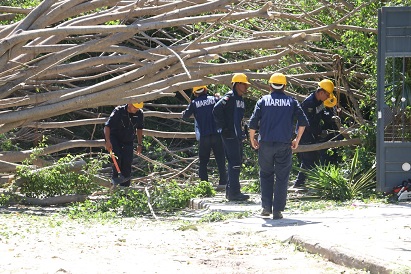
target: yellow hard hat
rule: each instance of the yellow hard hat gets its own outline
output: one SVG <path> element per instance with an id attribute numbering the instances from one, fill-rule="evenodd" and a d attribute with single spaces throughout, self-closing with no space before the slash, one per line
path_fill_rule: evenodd
<path id="1" fill-rule="evenodd" d="M 331 108 L 335 106 L 337 103 L 337 98 L 333 95 L 335 94 L 331 94 L 329 98 L 328 99 L 324 101 L 324 106 L 327 107 Z"/>
<path id="2" fill-rule="evenodd" d="M 193 94 L 198 94 L 203 92 L 208 89 L 207 88 L 206 86 L 196 86 L 198 87 L 193 87 Z"/>
<path id="3" fill-rule="evenodd" d="M 270 77 L 269 82 L 271 84 L 276 84 L 283 85 L 287 85 L 287 83 L 286 76 L 284 74 L 280 73 L 275 73 Z"/>
<path id="4" fill-rule="evenodd" d="M 324 90 L 328 92 L 328 93 L 332 93 L 334 89 L 334 85 L 332 81 L 327 79 L 323 79 L 325 80 L 320 81 L 318 84 L 319 87 Z"/>
<path id="5" fill-rule="evenodd" d="M 143 102 L 137 102 L 132 104 L 135 108 L 139 108 L 139 109 L 143 108 L 144 104 Z"/>
<path id="6" fill-rule="evenodd" d="M 232 78 L 232 83 L 236 83 L 238 82 L 242 83 L 251 84 L 248 81 L 247 76 L 243 73 L 235 73 Z"/>

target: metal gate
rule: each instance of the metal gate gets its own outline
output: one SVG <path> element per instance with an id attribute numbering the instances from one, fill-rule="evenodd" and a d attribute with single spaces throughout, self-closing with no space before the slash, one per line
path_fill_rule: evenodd
<path id="1" fill-rule="evenodd" d="M 384 7 L 379 10 L 378 19 L 378 44 L 377 79 L 377 108 L 378 112 L 377 127 L 377 191 L 390 191 L 395 186 L 401 184 L 403 180 L 411 179 L 411 7 Z"/>

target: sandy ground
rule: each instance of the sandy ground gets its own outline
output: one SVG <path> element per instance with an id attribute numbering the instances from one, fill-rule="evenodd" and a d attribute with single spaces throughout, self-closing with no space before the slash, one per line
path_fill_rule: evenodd
<path id="1" fill-rule="evenodd" d="M 146 218 L 132 218 L 102 223 L 95 220 L 71 220 L 66 217 L 41 209 L 21 212 L 0 210 L 0 273 L 175 273 L 334 273 L 367 273 L 334 264 L 325 260 L 318 256 L 299 251 L 295 245 L 280 242 L 268 231 L 259 227 L 252 228 L 235 225 L 230 221 L 211 223 L 197 223 L 195 218 L 162 218 L 158 220 Z"/>

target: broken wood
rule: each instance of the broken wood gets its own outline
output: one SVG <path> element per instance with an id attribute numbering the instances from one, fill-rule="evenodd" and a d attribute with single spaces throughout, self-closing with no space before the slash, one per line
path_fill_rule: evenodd
<path id="1" fill-rule="evenodd" d="M 314 151 L 332 148 L 336 148 L 346 146 L 360 145 L 361 143 L 361 139 L 359 138 L 355 138 L 353 139 L 344 140 L 336 141 L 330 141 L 322 143 L 319 143 L 307 145 L 299 145 L 297 149 L 293 150 L 293 153 L 297 153 L 304 152 Z"/>

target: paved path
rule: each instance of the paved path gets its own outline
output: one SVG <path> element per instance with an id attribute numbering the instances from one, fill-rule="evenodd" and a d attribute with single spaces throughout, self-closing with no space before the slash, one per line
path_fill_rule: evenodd
<path id="1" fill-rule="evenodd" d="M 355 205 L 351 208 L 347 208 L 327 211 L 313 211 L 295 214 L 284 212 L 284 219 L 278 220 L 273 220 L 269 217 L 262 218 L 258 215 L 261 205 L 257 203 L 241 203 L 229 202 L 220 194 L 214 198 L 194 199 L 190 206 L 195 209 L 207 209 L 207 211 L 239 212 L 248 211 L 256 213 L 251 218 L 233 220 L 229 223 L 234 226 L 239 224 L 257 228 L 271 230 L 274 237 L 283 241 L 287 241 L 303 246 L 308 252 L 320 254 L 333 262 L 354 268 L 367 270 L 371 273 L 411 273 L 411 202 L 402 202 L 397 204 Z M 253 200 L 259 200 L 256 195 Z"/>

